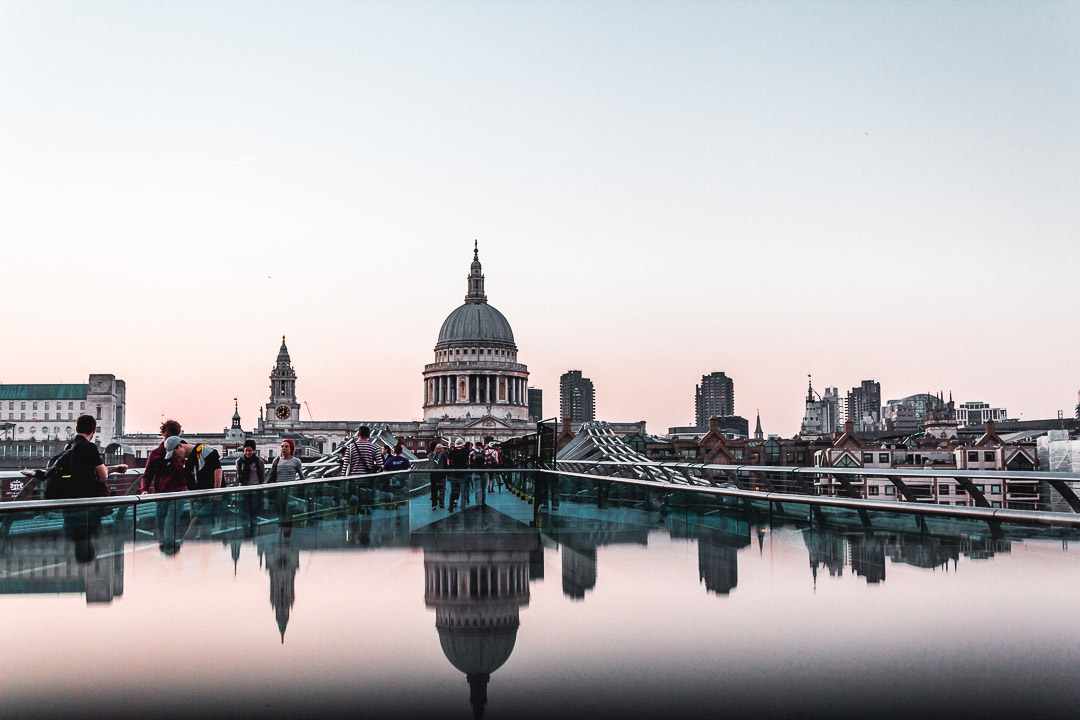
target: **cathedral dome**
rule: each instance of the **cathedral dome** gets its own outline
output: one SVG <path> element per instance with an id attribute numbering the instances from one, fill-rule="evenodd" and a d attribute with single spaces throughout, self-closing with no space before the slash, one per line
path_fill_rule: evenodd
<path id="1" fill-rule="evenodd" d="M 465 298 L 465 303 L 450 313 L 442 324 L 437 341 L 436 350 L 457 346 L 492 345 L 509 347 L 516 350 L 513 333 L 507 320 L 500 312 L 489 304 L 484 289 L 484 277 L 478 255 L 478 249 L 474 244 L 474 257 L 468 278 L 468 291 Z"/>
<path id="2" fill-rule="evenodd" d="M 486 302 L 467 302 L 457 308 L 446 318 L 441 327 L 436 348 L 457 345 L 486 344 L 506 345 L 516 347 L 512 330 L 508 322 L 502 313 Z"/>

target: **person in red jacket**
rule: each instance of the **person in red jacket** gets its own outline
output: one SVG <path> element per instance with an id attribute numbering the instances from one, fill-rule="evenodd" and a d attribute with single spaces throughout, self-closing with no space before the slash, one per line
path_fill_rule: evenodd
<path id="1" fill-rule="evenodd" d="M 158 494 L 184 491 L 188 489 L 185 475 L 183 453 L 176 451 L 182 441 L 180 437 L 181 425 L 174 420 L 167 420 L 160 428 L 164 441 L 148 454 L 146 466 L 141 483 L 141 494 Z M 177 539 L 177 528 L 178 520 L 184 509 L 184 501 L 161 499 L 156 504 L 156 513 L 159 547 L 168 554 L 173 554 L 179 549 L 180 543 Z"/>

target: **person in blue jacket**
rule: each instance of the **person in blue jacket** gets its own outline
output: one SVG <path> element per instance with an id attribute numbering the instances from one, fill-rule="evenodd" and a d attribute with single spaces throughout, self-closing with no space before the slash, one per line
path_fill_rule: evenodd
<path id="1" fill-rule="evenodd" d="M 403 449 L 402 443 L 398 442 L 393 449 L 393 454 L 387 458 L 383 466 L 383 472 L 388 472 L 404 470 L 408 470 L 412 467 L 410 461 L 402 455 Z"/>

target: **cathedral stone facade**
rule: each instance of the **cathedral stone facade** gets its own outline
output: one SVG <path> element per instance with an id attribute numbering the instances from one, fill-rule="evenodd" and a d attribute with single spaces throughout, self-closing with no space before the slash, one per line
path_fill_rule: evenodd
<path id="1" fill-rule="evenodd" d="M 424 373 L 425 390 L 424 421 L 457 420 L 485 417 L 501 421 L 528 421 L 528 368 L 517 360 L 518 351 L 510 325 L 504 316 L 487 301 L 478 249 L 474 248 L 474 256 L 468 278 L 468 291 L 463 304 L 450 313 L 442 325 L 434 351 L 434 362 L 425 366 Z"/>

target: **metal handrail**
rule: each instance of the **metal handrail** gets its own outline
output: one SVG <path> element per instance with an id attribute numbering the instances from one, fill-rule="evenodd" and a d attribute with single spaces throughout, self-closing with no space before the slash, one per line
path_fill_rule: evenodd
<path id="1" fill-rule="evenodd" d="M 734 488 L 676 485 L 670 483 L 632 478 L 608 478 L 600 476 L 558 471 L 559 475 L 594 481 L 601 479 L 616 483 L 634 485 L 678 492 L 688 492 L 765 501 L 769 503 L 835 507 L 862 511 L 889 512 L 977 520 L 989 522 L 1005 522 L 1030 525 L 1051 525 L 1059 527 L 1080 528 L 1080 515 L 1054 512 L 1019 510 L 877 500 L 745 490 Z"/>
<path id="2" fill-rule="evenodd" d="M 163 493 L 152 493 L 94 498 L 50 500 L 13 501 L 0 503 L 0 515 L 31 510 L 40 512 L 46 510 L 108 505 L 123 506 L 170 500 L 183 500 L 193 498 L 202 498 L 276 489 L 353 480 L 383 478 L 406 474 L 409 470 L 396 471 L 325 478 L 309 478 L 287 482 L 267 483 L 255 485 L 226 487 L 202 490 L 191 490 Z"/>
<path id="3" fill-rule="evenodd" d="M 887 479 L 910 504 L 934 498 L 921 498 L 905 481 L 921 478 L 954 480 L 976 505 L 989 508 L 993 505 L 984 494 L 985 488 L 976 485 L 973 481 L 988 483 L 1006 481 L 1015 487 L 1019 482 L 1028 487 L 1041 487 L 1043 483 L 1057 493 L 1075 514 L 1080 514 L 1080 499 L 1073 484 L 1080 483 L 1080 474 L 1059 472 L 970 470 L 941 468 L 935 469 L 860 468 L 856 467 L 846 468 L 793 466 L 745 465 L 643 461 L 573 460 L 559 462 L 564 468 L 575 469 L 581 465 L 597 468 L 613 468 L 616 473 L 629 468 L 637 476 L 654 475 L 658 472 L 666 474 L 668 482 L 675 484 L 672 470 L 682 470 L 688 485 L 716 485 L 714 477 L 693 478 L 691 470 L 704 474 L 707 470 L 711 475 L 732 473 L 736 484 L 751 473 L 759 475 L 771 493 L 778 490 L 770 477 L 774 475 L 789 475 L 793 481 L 808 476 L 816 481 L 825 478 L 838 480 L 843 492 L 850 497 L 858 498 L 859 491 L 847 480 L 850 476 Z M 808 496 L 813 496 L 816 485 L 806 489 Z M 1013 497 L 1012 502 L 1020 502 L 1019 498 Z M 870 500 L 876 503 L 883 500 Z"/>
<path id="4" fill-rule="evenodd" d="M 888 512 L 1016 524 L 1080 528 L 1080 515 L 1051 512 L 930 504 L 829 496 L 803 495 L 788 493 L 745 490 L 734 487 L 719 487 L 679 485 L 663 481 L 601 476 L 572 472 L 515 468 L 460 470 L 456 472 L 520 472 L 553 473 L 559 476 L 645 487 L 662 491 L 683 492 L 748 499 L 780 505 L 787 504 L 834 507 L 862 511 Z M 128 506 L 154 502 L 181 500 L 322 484 L 330 484 L 342 481 L 376 479 L 408 474 L 408 470 L 330 478 L 313 478 L 288 482 L 203 490 L 83 499 L 10 502 L 0 504 L 0 515 L 29 511 L 58 510 L 102 506 Z M 757 466 L 719 466 L 728 468 L 761 467 Z"/>
<path id="5" fill-rule="evenodd" d="M 1080 482 L 1080 473 L 1033 471 L 999 471 L 952 469 L 945 467 L 939 469 L 851 468 L 807 466 L 735 465 L 704 463 L 665 462 L 652 461 L 644 462 L 588 460 L 559 461 L 555 464 L 631 467 L 713 470 L 726 472 L 741 471 L 820 475 L 843 475 L 910 478 L 908 477 L 988 479 L 1045 480 L 1063 480 L 1069 482 Z"/>

